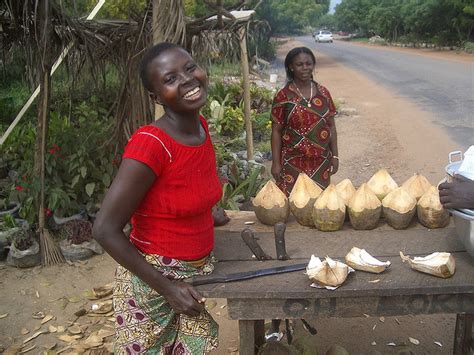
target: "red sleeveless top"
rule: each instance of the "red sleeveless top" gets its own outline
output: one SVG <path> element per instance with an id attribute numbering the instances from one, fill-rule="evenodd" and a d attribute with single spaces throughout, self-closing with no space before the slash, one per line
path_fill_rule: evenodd
<path id="1" fill-rule="evenodd" d="M 134 213 L 131 220 L 132 228 L 130 235 L 130 241 L 141 251 L 148 254 L 157 254 L 183 260 L 197 260 L 207 255 L 212 251 L 214 244 L 214 235 L 213 220 L 211 209 L 221 199 L 222 189 L 218 178 L 215 156 L 206 121 L 200 116 L 201 124 L 205 130 L 206 136 L 204 143 L 198 146 L 187 146 L 176 141 L 159 128 L 151 125 L 141 127 L 134 133 L 125 148 L 123 159 L 133 159 L 147 165 L 155 173 L 156 178 L 153 184 Z"/>

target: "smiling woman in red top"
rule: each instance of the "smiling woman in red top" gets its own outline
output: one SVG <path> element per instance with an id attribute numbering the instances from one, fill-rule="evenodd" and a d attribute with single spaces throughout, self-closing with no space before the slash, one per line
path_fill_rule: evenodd
<path id="1" fill-rule="evenodd" d="M 147 352 L 156 353 L 204 354 L 217 347 L 217 325 L 204 308 L 205 299 L 191 286 L 181 280 L 197 274 L 207 274 L 213 271 L 211 252 L 214 244 L 213 225 L 227 222 L 226 217 L 216 220 L 211 210 L 223 193 L 217 174 L 215 157 L 206 121 L 199 113 L 207 99 L 207 76 L 182 47 L 168 43 L 162 43 L 153 47 L 143 57 L 140 74 L 144 85 L 149 91 L 153 101 L 163 105 L 165 114 L 158 120 L 137 130 L 132 136 L 125 149 L 121 166 L 105 198 L 94 226 L 94 236 L 118 263 L 114 293 L 114 306 L 116 318 L 116 332 L 115 353 L 126 354 Z M 132 228 L 129 238 L 123 233 L 123 228 L 131 220 Z"/>

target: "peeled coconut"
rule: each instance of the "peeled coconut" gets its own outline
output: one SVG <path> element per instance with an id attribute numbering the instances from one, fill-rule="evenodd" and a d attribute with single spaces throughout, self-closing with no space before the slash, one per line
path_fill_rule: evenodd
<path id="1" fill-rule="evenodd" d="M 346 279 L 349 272 L 349 269 L 347 265 L 341 262 L 332 259 L 327 257 L 322 261 L 318 258 L 312 255 L 309 263 L 307 267 L 306 272 L 311 281 L 318 285 L 323 286 L 339 287 Z"/>
<path id="2" fill-rule="evenodd" d="M 455 262 L 454 258 L 450 253 L 442 252 L 436 252 L 424 257 L 415 257 L 411 260 L 409 256 L 405 256 L 401 251 L 400 256 L 403 262 L 407 261 L 412 269 L 439 277 L 444 278 L 448 278 L 454 275 L 455 271 Z"/>
<path id="3" fill-rule="evenodd" d="M 353 247 L 350 251 L 345 257 L 346 264 L 356 270 L 364 271 L 374 273 L 380 273 L 384 271 L 391 265 L 390 261 L 383 262 L 377 259 L 372 256 L 364 249 Z"/>
<path id="4" fill-rule="evenodd" d="M 361 230 L 368 230 L 376 227 L 380 218 L 382 209 L 382 204 L 373 191 L 364 182 L 349 201 L 348 205 L 348 209 L 350 221 L 354 229 Z"/>
<path id="5" fill-rule="evenodd" d="M 410 195 L 403 187 L 399 187 L 387 195 L 382 201 L 384 217 L 389 225 L 396 229 L 404 229 L 408 227 L 416 211 L 417 200 Z"/>
<path id="6" fill-rule="evenodd" d="M 339 195 L 344 201 L 347 206 L 349 199 L 353 196 L 356 191 L 356 190 L 351 181 L 352 180 L 350 180 L 346 178 L 340 182 L 336 185 L 336 190 Z"/>
<path id="7" fill-rule="evenodd" d="M 376 195 L 381 202 L 385 197 L 386 195 L 398 188 L 398 184 L 395 182 L 386 169 L 381 169 L 371 177 L 367 183 L 367 184 Z"/>
<path id="8" fill-rule="evenodd" d="M 254 208 L 255 215 L 260 222 L 267 225 L 273 225 L 279 222 L 286 222 L 290 212 L 288 199 L 285 195 L 272 180 L 269 180 L 257 194 L 255 198 L 252 201 Z"/>
<path id="9" fill-rule="evenodd" d="M 315 182 L 304 173 L 300 173 L 292 190 L 289 197 L 289 201 L 290 209 L 299 224 L 307 226 L 314 226 L 312 216 L 313 207 L 316 200 L 321 194 L 322 190 Z"/>
<path id="10" fill-rule="evenodd" d="M 434 186 L 431 186 L 419 200 L 417 206 L 417 215 L 419 220 L 421 224 L 428 228 L 432 229 L 437 228 L 442 228 L 448 225 L 449 221 L 449 215 L 448 211 L 444 209 L 440 201 L 438 189 Z"/>
<path id="11" fill-rule="evenodd" d="M 410 193 L 415 199 L 419 200 L 424 193 L 432 186 L 427 179 L 423 175 L 419 174 L 415 174 L 410 178 L 403 183 L 402 187 L 404 187 L 408 193 Z"/>
<path id="12" fill-rule="evenodd" d="M 344 223 L 346 207 L 344 201 L 337 192 L 334 184 L 330 184 L 321 194 L 316 201 L 313 208 L 312 217 L 315 227 L 322 231 L 335 231 L 340 229 Z"/>

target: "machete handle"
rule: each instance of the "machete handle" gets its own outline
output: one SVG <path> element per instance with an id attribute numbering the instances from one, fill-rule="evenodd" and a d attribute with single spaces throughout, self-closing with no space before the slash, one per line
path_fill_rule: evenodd
<path id="1" fill-rule="evenodd" d="M 290 259 L 286 251 L 285 238 L 286 224 L 282 222 L 279 222 L 274 225 L 274 232 L 276 249 L 277 259 L 280 260 L 286 260 Z"/>
<path id="2" fill-rule="evenodd" d="M 241 237 L 245 243 L 256 257 L 259 260 L 270 260 L 273 258 L 272 257 L 266 254 L 262 249 L 255 238 L 252 230 L 248 228 L 244 228 L 241 233 Z"/>

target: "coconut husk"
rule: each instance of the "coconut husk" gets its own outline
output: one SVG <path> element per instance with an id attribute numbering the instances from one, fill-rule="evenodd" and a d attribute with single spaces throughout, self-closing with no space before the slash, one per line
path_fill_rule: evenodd
<path id="1" fill-rule="evenodd" d="M 419 220 L 421 224 L 430 229 L 441 228 L 446 227 L 449 223 L 449 212 L 445 209 L 443 207 L 440 201 L 438 189 L 434 186 L 431 186 L 419 200 L 417 206 L 417 215 Z"/>
<path id="2" fill-rule="evenodd" d="M 408 227 L 411 222 L 416 211 L 416 206 L 417 202 L 415 198 L 410 195 L 402 186 L 389 193 L 382 201 L 384 217 L 388 224 L 395 229 L 404 229 Z"/>
<path id="3" fill-rule="evenodd" d="M 260 191 L 259 191 L 254 199 L 252 199 L 255 215 L 260 222 L 267 225 L 273 225 L 279 222 L 286 222 L 290 212 L 288 199 L 285 195 L 272 180 L 269 180 Z"/>
<path id="4" fill-rule="evenodd" d="M 386 169 L 381 169 L 371 177 L 367 183 L 368 187 L 374 192 L 381 202 L 390 192 L 391 192 L 398 188 L 398 184 L 395 182 Z"/>
<path id="5" fill-rule="evenodd" d="M 316 201 L 313 208 L 312 217 L 315 227 L 322 231 L 336 231 L 340 229 L 344 223 L 346 207 L 344 201 L 337 192 L 334 184 L 330 184 L 322 193 Z"/>
<path id="6" fill-rule="evenodd" d="M 305 173 L 300 173 L 296 182 L 290 194 L 289 199 L 290 210 L 299 224 L 306 226 L 314 226 L 312 216 L 312 212 L 314 204 L 323 190 L 311 179 Z"/>
<path id="7" fill-rule="evenodd" d="M 348 205 L 349 217 L 351 224 L 355 230 L 369 230 L 376 227 L 380 218 L 382 210 L 382 204 L 375 194 L 366 184 L 362 184 L 361 186 L 350 200 Z"/>

